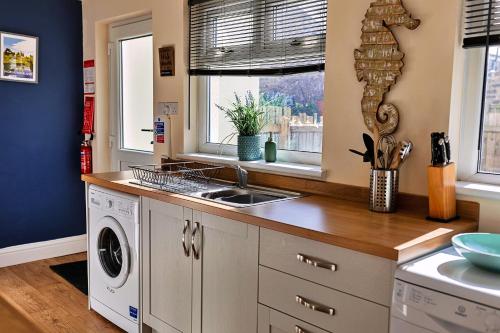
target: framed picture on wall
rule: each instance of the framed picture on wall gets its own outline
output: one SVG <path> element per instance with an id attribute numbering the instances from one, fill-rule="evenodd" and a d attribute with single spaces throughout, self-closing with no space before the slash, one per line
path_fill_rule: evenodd
<path id="1" fill-rule="evenodd" d="M 0 32 L 0 49 L 1 53 L 0 62 L 0 80 L 5 80 L 32 83 L 38 83 L 38 38 L 30 36 L 4 32 Z"/>

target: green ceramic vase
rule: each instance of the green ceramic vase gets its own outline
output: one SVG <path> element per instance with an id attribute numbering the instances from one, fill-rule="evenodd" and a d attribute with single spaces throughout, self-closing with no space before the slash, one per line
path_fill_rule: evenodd
<path id="1" fill-rule="evenodd" d="M 261 159 L 260 136 L 238 136 L 238 156 L 240 161 L 253 161 Z"/>

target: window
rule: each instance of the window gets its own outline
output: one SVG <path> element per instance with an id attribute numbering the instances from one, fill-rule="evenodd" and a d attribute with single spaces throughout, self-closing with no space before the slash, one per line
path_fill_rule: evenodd
<path id="1" fill-rule="evenodd" d="M 462 133 L 459 166 L 459 177 L 464 180 L 493 183 L 500 183 L 500 130 L 500 32 L 496 23 L 500 18 L 500 14 L 495 10 L 500 4 L 499 0 L 474 0 L 464 3 L 465 20 L 463 33 L 464 39 L 463 44 L 466 51 L 466 72 L 464 92 L 464 110 L 462 120 Z"/>
<path id="2" fill-rule="evenodd" d="M 228 107 L 234 99 L 234 93 L 244 97 L 247 91 L 258 97 L 262 110 L 266 113 L 267 123 L 262 132 L 262 146 L 270 133 L 280 149 L 292 151 L 322 153 L 323 119 L 323 72 L 315 72 L 286 76 L 254 77 L 213 76 L 207 78 L 209 91 L 208 124 L 206 142 L 219 144 L 224 142 L 228 144 L 236 144 L 236 137 L 231 135 L 234 131 L 234 127 L 228 121 L 217 107 L 217 105 Z"/>
<path id="3" fill-rule="evenodd" d="M 486 87 L 484 99 L 484 114 L 482 122 L 482 129 L 480 135 L 481 146 L 479 163 L 478 167 L 478 171 L 484 173 L 491 173 L 500 174 L 500 65 L 500 47 L 489 47 L 489 51 Z"/>
<path id="4" fill-rule="evenodd" d="M 324 100 L 324 52 L 326 40 L 326 0 L 190 0 L 190 74 L 192 78 L 192 94 L 196 94 L 200 116 L 200 151 L 216 153 L 222 149 L 224 154 L 236 154 L 234 128 L 217 106 L 227 107 L 235 100 L 235 94 L 242 98 L 249 92 L 256 98 L 267 119 L 267 124 L 263 130 L 262 146 L 270 133 L 281 151 L 278 157 L 282 160 L 319 164 L 322 150 Z"/>

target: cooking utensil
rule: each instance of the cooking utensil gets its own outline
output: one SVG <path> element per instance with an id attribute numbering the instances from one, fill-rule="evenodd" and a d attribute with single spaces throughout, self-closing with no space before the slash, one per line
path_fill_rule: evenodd
<path id="1" fill-rule="evenodd" d="M 404 163 L 408 158 L 409 157 L 411 152 L 413 149 L 413 144 L 411 141 L 405 142 L 407 141 L 402 141 L 402 147 L 400 151 L 400 161 L 401 159 L 400 165 Z"/>
<path id="2" fill-rule="evenodd" d="M 392 154 L 391 160 L 390 169 L 394 170 L 399 169 L 399 167 L 401 163 L 400 153 L 403 147 L 403 146 L 402 142 L 399 142 L 394 150 Z"/>
<path id="3" fill-rule="evenodd" d="M 385 136 L 381 136 L 378 142 L 377 148 L 382 152 L 382 161 L 381 165 L 383 169 L 389 169 L 390 166 L 392 161 L 391 160 L 393 153 L 394 150 L 397 146 L 397 142 L 394 136 L 390 135 L 383 135 Z"/>
<path id="4" fill-rule="evenodd" d="M 380 134 L 379 129 L 376 123 L 373 126 L 373 139 L 374 145 L 377 144 L 374 147 L 374 165 L 375 169 L 379 169 L 379 164 L 381 168 L 382 166 L 378 163 L 380 163 L 379 158 L 379 154 L 378 143 L 380 138 Z"/>
<path id="5" fill-rule="evenodd" d="M 374 166 L 375 161 L 374 146 L 374 142 L 372 138 L 369 134 L 363 133 L 363 139 L 365 146 L 367 150 L 367 154 L 370 159 L 370 161 L 373 168 Z"/>
<path id="6" fill-rule="evenodd" d="M 448 136 L 446 134 L 444 137 L 445 142 L 446 158 L 446 162 L 448 165 L 451 161 L 451 151 L 450 140 Z"/>
<path id="7" fill-rule="evenodd" d="M 451 154 L 450 141 L 448 136 L 443 132 L 439 133 L 437 132 L 431 133 L 432 164 L 434 166 L 443 166 L 449 164 L 451 159 Z"/>
<path id="8" fill-rule="evenodd" d="M 356 155 L 362 156 L 363 158 L 363 162 L 369 162 L 371 163 L 372 161 L 368 151 L 364 153 L 361 152 L 353 149 L 349 149 L 349 151 Z"/>

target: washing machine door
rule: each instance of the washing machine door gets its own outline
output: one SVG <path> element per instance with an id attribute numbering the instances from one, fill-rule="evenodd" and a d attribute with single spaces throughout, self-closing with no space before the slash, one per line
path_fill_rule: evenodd
<path id="1" fill-rule="evenodd" d="M 119 288 L 125 284 L 129 273 L 130 265 L 130 254 L 127 237 L 123 229 L 116 219 L 108 216 L 101 219 L 97 225 L 97 244 L 94 245 L 97 247 L 97 255 L 99 259 L 99 265 L 103 278 L 107 285 L 113 288 Z"/>

